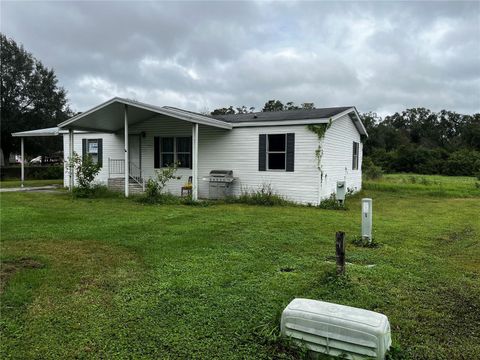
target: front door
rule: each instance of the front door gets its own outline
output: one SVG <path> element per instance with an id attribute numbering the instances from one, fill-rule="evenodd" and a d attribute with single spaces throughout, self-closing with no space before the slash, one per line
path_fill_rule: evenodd
<path id="1" fill-rule="evenodd" d="M 129 162 L 131 163 L 137 168 L 141 171 L 141 135 L 137 134 L 133 135 L 129 135 Z"/>

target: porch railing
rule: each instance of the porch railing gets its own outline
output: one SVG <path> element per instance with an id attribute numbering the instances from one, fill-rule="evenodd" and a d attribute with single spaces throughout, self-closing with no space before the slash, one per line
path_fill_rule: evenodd
<path id="1" fill-rule="evenodd" d="M 142 186 L 142 190 L 145 191 L 145 179 L 140 168 L 135 164 L 131 162 L 129 162 L 129 177 L 135 181 L 137 183 Z"/>
<path id="2" fill-rule="evenodd" d="M 108 158 L 108 177 L 111 178 L 115 175 L 125 175 L 125 159 L 114 159 Z M 141 186 L 143 191 L 145 191 L 145 178 L 140 168 L 135 164 L 129 161 L 129 178 Z"/>

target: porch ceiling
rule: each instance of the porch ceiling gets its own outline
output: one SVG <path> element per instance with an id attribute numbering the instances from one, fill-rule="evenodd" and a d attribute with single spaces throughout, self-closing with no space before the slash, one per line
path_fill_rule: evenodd
<path id="1" fill-rule="evenodd" d="M 184 111 L 180 111 L 120 98 L 114 98 L 106 102 L 74 117 L 58 125 L 60 129 L 72 129 L 105 132 L 116 132 L 124 128 L 124 107 L 128 104 L 128 124 L 131 125 L 144 121 L 156 115 L 173 118 L 181 120 L 226 129 L 231 129 L 232 125 L 228 123 L 205 116 Z"/>

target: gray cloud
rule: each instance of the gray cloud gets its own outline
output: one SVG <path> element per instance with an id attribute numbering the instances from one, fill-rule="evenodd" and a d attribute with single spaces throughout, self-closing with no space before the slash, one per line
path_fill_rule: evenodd
<path id="1" fill-rule="evenodd" d="M 384 114 L 414 106 L 423 106 L 436 110 L 444 108 L 469 113 L 480 111 L 480 2 L 470 2 L 198 2 L 5 2 L 1 3 L 1 31 L 21 43 L 46 65 L 55 69 L 61 84 L 68 90 L 73 109 L 82 111 L 114 96 L 121 96 L 161 105 L 173 105 L 199 111 L 229 105 L 245 105 L 260 108 L 267 99 L 276 98 L 286 101 L 313 102 L 318 106 L 357 105 L 360 111 L 376 111 Z"/>

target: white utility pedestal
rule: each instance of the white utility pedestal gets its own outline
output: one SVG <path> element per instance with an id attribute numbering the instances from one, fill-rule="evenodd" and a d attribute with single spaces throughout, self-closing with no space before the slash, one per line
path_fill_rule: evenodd
<path id="1" fill-rule="evenodd" d="M 368 198 L 363 198 L 362 201 L 362 210 L 361 208 L 362 214 L 362 240 L 366 240 L 370 243 L 372 240 L 372 199 Z"/>

